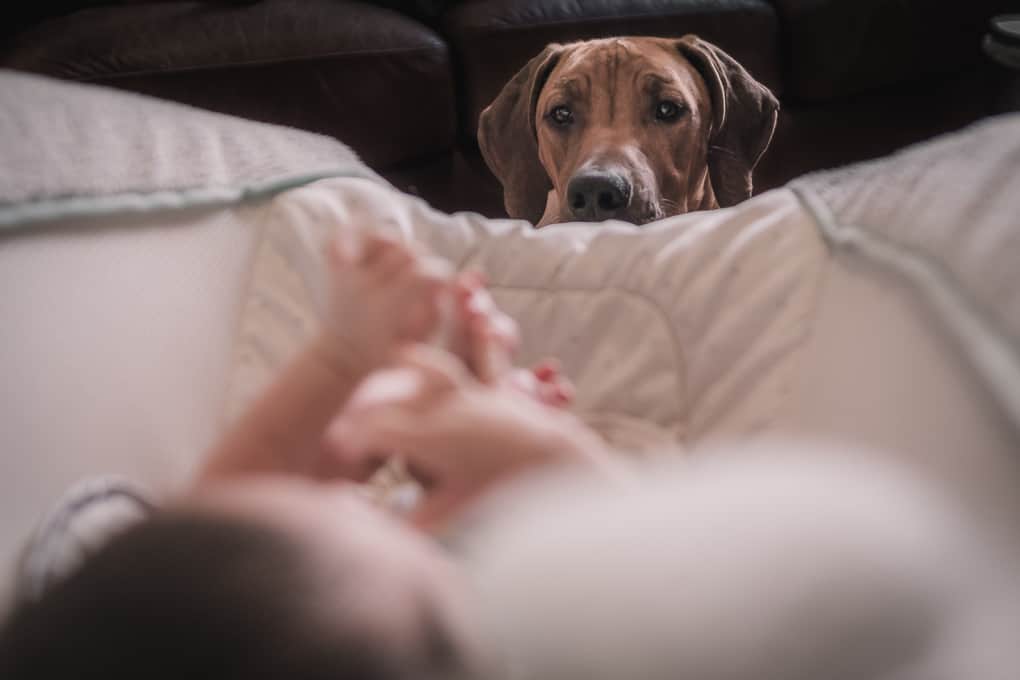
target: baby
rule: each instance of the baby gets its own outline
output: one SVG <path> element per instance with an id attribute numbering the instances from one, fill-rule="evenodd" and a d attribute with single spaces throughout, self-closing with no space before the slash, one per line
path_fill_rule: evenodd
<path id="1" fill-rule="evenodd" d="M 618 470 L 599 438 L 563 409 L 556 372 L 513 373 L 509 359 L 516 332 L 485 300 L 479 278 L 452 276 L 400 244 L 369 235 L 358 252 L 331 249 L 332 304 L 324 327 L 213 449 L 191 489 L 154 515 L 117 535 L 73 573 L 15 612 L 0 634 L 0 678 L 178 678 L 334 680 L 470 679 L 495 677 L 482 633 L 532 665 L 537 677 L 869 678 L 892 677 L 915 661 L 910 677 L 992 677 L 963 671 L 937 646 L 955 633 L 972 659 L 994 669 L 973 641 L 991 639 L 969 605 L 995 601 L 984 588 L 984 555 L 917 484 L 866 466 L 814 463 L 818 450 L 808 446 L 802 461 L 777 449 L 771 457 L 706 461 L 672 475 L 635 477 L 642 485 L 614 495 L 600 484 L 578 494 L 556 514 L 541 502 L 506 513 L 502 519 L 528 528 L 486 556 L 490 569 L 477 572 L 489 595 L 473 592 L 461 565 L 417 527 L 439 532 L 466 513 L 485 492 L 529 470 L 560 464 L 614 477 Z M 364 501 L 353 484 L 372 476 L 395 453 L 424 492 L 407 523 Z M 444 349 L 430 345 L 449 295 L 461 327 Z M 1015 675 L 1016 663 L 998 663 L 1003 678 Z M 501 620 L 486 620 L 483 603 Z M 571 492 L 569 483 L 543 492 Z"/>
<path id="2" fill-rule="evenodd" d="M 339 678 L 478 677 L 486 666 L 469 613 L 467 581 L 440 546 L 413 527 L 441 531 L 485 491 L 526 470 L 556 463 L 610 470 L 613 461 L 597 437 L 559 406 L 569 400 L 569 388 L 550 363 L 524 373 L 512 371 L 509 357 L 517 338 L 513 324 L 489 303 L 477 274 L 456 278 L 402 244 L 369 234 L 354 253 L 337 241 L 329 247 L 331 304 L 323 327 L 209 453 L 191 488 L 150 518 L 122 532 L 35 601 L 17 609 L 0 636 L 0 677 L 158 678 Z M 396 452 L 424 493 L 408 524 L 366 503 L 352 488 L 375 473 Z M 449 340 L 450 351 L 426 344 L 437 332 L 444 300 L 451 300 L 459 329 Z"/>

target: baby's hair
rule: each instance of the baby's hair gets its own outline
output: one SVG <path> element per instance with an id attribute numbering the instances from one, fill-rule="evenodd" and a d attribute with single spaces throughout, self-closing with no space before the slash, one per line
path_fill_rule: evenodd
<path id="1" fill-rule="evenodd" d="M 322 623 L 320 590 L 309 569 L 307 554 L 299 543 L 279 530 L 238 519 L 180 512 L 162 514 L 122 532 L 78 569 L 35 601 L 18 606 L 0 633 L 0 677 L 14 679 L 82 678 L 110 680 L 144 678 L 154 680 L 207 677 L 219 680 L 291 679 L 296 680 L 401 680 L 417 677 L 460 677 L 459 658 L 439 615 L 422 611 L 421 645 L 412 659 L 385 648 L 385 641 L 368 639 L 355 620 L 341 631 Z"/>

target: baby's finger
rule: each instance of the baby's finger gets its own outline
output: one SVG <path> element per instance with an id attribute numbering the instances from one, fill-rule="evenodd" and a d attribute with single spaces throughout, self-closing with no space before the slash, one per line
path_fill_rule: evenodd
<path id="1" fill-rule="evenodd" d="M 402 349 L 398 356 L 398 366 L 417 371 L 421 378 L 424 392 L 434 393 L 453 389 L 458 386 L 471 384 L 472 379 L 463 364 L 454 356 L 442 349 L 422 344 L 413 344 Z"/>
<path id="2" fill-rule="evenodd" d="M 510 317 L 497 310 L 490 317 L 490 323 L 494 337 L 497 341 L 501 343 L 508 356 L 513 354 L 518 348 L 520 340 L 519 328 L 516 322 Z"/>
<path id="3" fill-rule="evenodd" d="M 532 368 L 532 372 L 537 379 L 543 382 L 549 382 L 556 379 L 559 375 L 561 371 L 561 365 L 558 359 L 552 358 L 545 358 Z"/>
<path id="4" fill-rule="evenodd" d="M 404 314 L 405 318 L 400 333 L 400 339 L 407 342 L 427 342 L 431 339 L 440 337 L 444 333 L 443 322 L 443 301 L 444 285 L 440 282 L 433 281 L 422 284 L 416 288 L 404 289 L 395 292 L 406 297 L 405 310 Z"/>
<path id="5" fill-rule="evenodd" d="M 385 462 L 386 456 L 381 453 L 376 454 L 369 450 L 363 450 L 353 447 L 352 443 L 357 435 L 352 435 L 350 423 L 341 417 L 325 431 L 321 442 L 322 453 L 313 474 L 319 479 L 345 479 L 358 483 L 367 482 Z"/>
<path id="6" fill-rule="evenodd" d="M 440 257 L 425 254 L 417 257 L 416 272 L 423 277 L 441 280 L 448 285 L 454 280 L 454 269 L 448 261 Z"/>
<path id="7" fill-rule="evenodd" d="M 395 299 L 411 309 L 420 304 L 438 305 L 440 296 L 449 289 L 451 282 L 447 274 L 448 266 L 443 262 L 430 258 L 429 261 L 420 261 L 415 265 L 396 273 L 395 278 L 390 281 L 391 293 Z"/>
<path id="8" fill-rule="evenodd" d="M 413 526 L 425 532 L 434 533 L 441 531 L 446 524 L 453 519 L 462 508 L 472 500 L 475 494 L 466 493 L 451 489 L 440 488 L 426 493 L 424 497 L 412 513 L 409 520 Z"/>
<path id="9" fill-rule="evenodd" d="M 395 250 L 405 250 L 404 246 L 398 242 L 382 234 L 375 232 L 365 232 L 361 240 L 361 247 L 358 260 L 361 264 L 371 267 L 384 255 Z"/>
<path id="10" fill-rule="evenodd" d="M 383 405 L 368 408 L 358 413 L 357 417 L 340 416 L 324 432 L 323 445 L 328 462 L 337 475 L 355 481 L 365 481 L 384 464 L 388 453 L 399 449 L 413 440 L 414 423 L 409 423 L 400 406 Z"/>
<path id="11" fill-rule="evenodd" d="M 385 282 L 396 276 L 411 265 L 415 257 L 411 250 L 398 243 L 393 243 L 380 249 L 379 253 L 370 265 L 374 275 L 378 280 Z"/>
<path id="12" fill-rule="evenodd" d="M 350 239 L 339 233 L 328 244 L 325 251 L 328 266 L 335 271 L 351 265 L 356 260 Z"/>
<path id="13" fill-rule="evenodd" d="M 405 468 L 412 477 L 427 489 L 435 486 L 438 480 L 448 477 L 450 473 L 449 443 L 442 431 L 430 427 L 431 414 L 399 405 L 384 405 L 369 410 L 350 420 L 342 432 L 346 437 L 343 443 L 345 457 L 337 467 L 350 475 L 358 474 L 358 479 L 366 479 L 363 473 L 369 469 L 373 475 L 386 461 L 380 458 L 380 452 L 399 455 Z"/>
<path id="14" fill-rule="evenodd" d="M 572 386 L 569 383 L 563 384 L 556 382 L 540 382 L 537 388 L 541 402 L 551 406 L 562 407 L 569 405 L 573 400 L 574 395 Z"/>
<path id="15" fill-rule="evenodd" d="M 461 272 L 457 277 L 457 281 L 466 291 L 471 292 L 484 287 L 485 283 L 485 279 L 484 275 L 480 270 L 470 269 Z"/>
<path id="16" fill-rule="evenodd" d="M 501 376 L 500 368 L 505 364 L 497 358 L 503 351 L 502 347 L 493 339 L 488 319 L 481 315 L 475 315 L 468 319 L 468 333 L 470 364 L 475 376 L 484 384 L 494 384 Z"/>
<path id="17" fill-rule="evenodd" d="M 465 275 L 461 274 L 454 279 L 450 287 L 451 299 L 451 312 L 461 326 L 472 314 L 470 305 L 472 297 L 475 293 L 475 289 L 470 282 L 465 280 Z"/>
<path id="18" fill-rule="evenodd" d="M 489 291 L 484 288 L 478 287 L 468 301 L 467 314 L 474 316 L 484 316 L 488 321 L 494 339 L 504 344 L 505 348 L 509 351 L 515 350 L 519 340 L 519 334 L 516 322 L 498 308 Z"/>
<path id="19" fill-rule="evenodd" d="M 425 297 L 420 303 L 412 307 L 404 323 L 401 336 L 405 341 L 420 342 L 434 334 L 440 323 L 438 292 L 433 298 Z"/>

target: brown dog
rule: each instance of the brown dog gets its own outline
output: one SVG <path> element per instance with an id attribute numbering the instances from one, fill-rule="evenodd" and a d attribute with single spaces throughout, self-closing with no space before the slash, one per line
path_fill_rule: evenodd
<path id="1" fill-rule="evenodd" d="M 517 73 L 479 119 L 479 143 L 486 162 L 504 187 L 504 200 L 509 216 L 526 219 L 540 226 L 565 221 L 599 221 L 612 218 L 641 224 L 675 214 L 735 204 L 751 196 L 751 173 L 770 142 L 777 121 L 778 103 L 774 96 L 731 57 L 712 44 L 691 35 L 676 39 L 638 37 L 595 40 L 564 45 L 552 44 Z"/>

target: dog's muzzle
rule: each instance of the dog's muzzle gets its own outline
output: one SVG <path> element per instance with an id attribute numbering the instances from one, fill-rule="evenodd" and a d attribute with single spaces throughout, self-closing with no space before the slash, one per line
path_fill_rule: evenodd
<path id="1" fill-rule="evenodd" d="M 589 169 L 577 173 L 570 179 L 567 189 L 567 197 L 570 214 L 576 221 L 596 222 L 620 217 L 624 215 L 630 206 L 633 195 L 632 185 L 626 178 L 617 173 L 599 169 Z"/>

